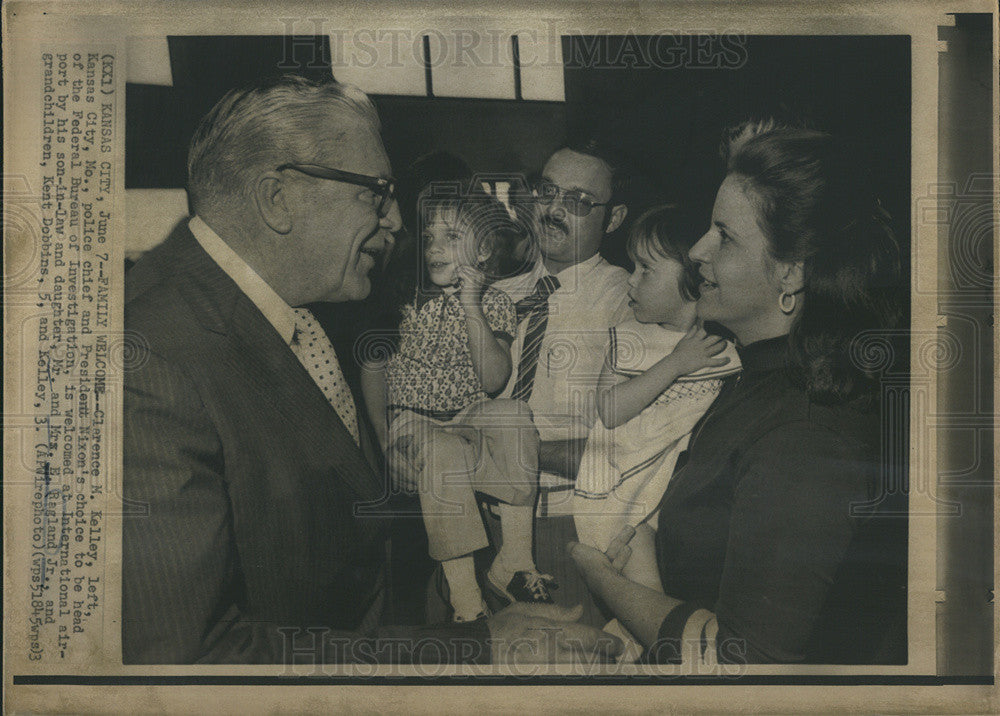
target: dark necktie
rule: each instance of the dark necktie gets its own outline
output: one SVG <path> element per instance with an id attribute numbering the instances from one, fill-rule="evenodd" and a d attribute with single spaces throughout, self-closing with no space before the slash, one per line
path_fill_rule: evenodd
<path id="1" fill-rule="evenodd" d="M 531 395 L 539 357 L 541 344 L 545 334 L 549 310 L 548 305 L 548 298 L 560 285 L 556 276 L 544 276 L 538 280 L 534 292 L 516 304 L 519 322 L 527 317 L 528 321 L 519 361 L 517 378 L 512 393 L 512 399 L 528 401 Z"/>

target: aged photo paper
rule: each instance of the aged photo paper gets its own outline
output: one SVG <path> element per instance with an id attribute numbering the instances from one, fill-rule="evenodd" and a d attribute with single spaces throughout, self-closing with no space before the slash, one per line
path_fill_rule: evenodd
<path id="1" fill-rule="evenodd" d="M 4 710 L 69 713 L 413 711 L 602 711 L 991 713 L 996 711 L 995 519 L 995 299 L 998 157 L 997 8 L 986 0 L 723 4 L 715 2 L 324 2 L 240 3 L 84 2 L 5 2 L 3 20 L 4 114 Z M 216 657 L 132 658 L 123 616 L 123 536 L 151 507 L 130 497 L 124 454 L 125 375 L 156 360 L 155 338 L 125 319 L 126 276 L 142 257 L 189 223 L 188 148 L 200 119 L 230 90 L 282 72 L 355 85 L 372 98 L 393 177 L 436 149 L 460 156 L 482 190 L 510 208 L 556 150 L 596 131 L 616 141 L 646 178 L 647 205 L 686 196 L 706 229 L 723 170 L 718 151 L 723 129 L 747 119 L 781 115 L 844 136 L 872 167 L 872 180 L 899 244 L 906 278 L 897 287 L 906 324 L 857 337 L 851 359 L 879 378 L 881 489 L 863 510 L 892 502 L 905 539 L 905 577 L 905 639 L 898 658 L 866 663 L 745 663 L 654 665 L 587 657 L 576 663 L 338 663 L 340 659 Z M 413 626 L 431 620 L 426 535 L 413 513 L 392 535 L 391 579 L 397 588 L 382 624 Z M 345 368 L 341 380 L 356 381 L 367 354 L 359 339 L 374 304 L 354 302 L 313 309 Z M 184 599 L 212 588 L 198 579 L 189 584 L 147 585 L 150 605 Z M 193 531 L 172 552 L 196 560 L 224 559 L 210 550 L 195 555 Z M 303 418 L 292 403 L 257 405 L 286 423 Z M 573 342 L 549 353 L 539 372 L 584 348 Z M 601 252 L 611 264 L 632 268 L 623 243 Z M 259 565 L 311 559 L 310 555 L 260 553 Z M 288 515 L 276 500 L 250 532 Z M 544 482 L 541 501 L 557 511 L 560 489 Z M 359 508 L 379 520 L 387 515 L 377 495 Z M 357 577 L 375 564 L 361 559 L 350 578 Z M 548 201 L 571 202 L 562 187 Z M 184 529 L 212 531 L 196 518 Z"/>

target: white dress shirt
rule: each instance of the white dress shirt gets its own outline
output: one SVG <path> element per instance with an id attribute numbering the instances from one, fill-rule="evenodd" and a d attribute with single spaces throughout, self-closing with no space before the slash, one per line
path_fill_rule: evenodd
<path id="1" fill-rule="evenodd" d="M 293 310 L 258 273 L 252 268 L 198 216 L 193 216 L 189 223 L 189 230 L 201 246 L 222 270 L 228 275 L 259 310 L 287 344 L 291 344 L 296 325 L 296 317 Z"/>
<path id="2" fill-rule="evenodd" d="M 596 385 L 605 357 L 609 328 L 632 316 L 628 303 L 628 272 L 607 262 L 599 254 L 555 274 L 561 285 L 549 298 L 549 318 L 540 349 L 538 366 L 529 403 L 541 440 L 558 440 L 587 437 L 596 417 Z M 549 274 L 540 259 L 530 272 L 493 284 L 517 301 L 532 293 L 539 278 Z M 510 397 L 516 377 L 516 369 L 528 321 L 521 321 L 512 348 L 514 371 L 501 397 Z"/>

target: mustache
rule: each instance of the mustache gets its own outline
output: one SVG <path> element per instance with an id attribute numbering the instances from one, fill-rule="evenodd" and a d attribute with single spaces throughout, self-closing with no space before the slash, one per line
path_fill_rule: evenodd
<path id="1" fill-rule="evenodd" d="M 538 220 L 543 229 L 557 229 L 562 232 L 568 234 L 569 232 L 569 228 L 567 224 L 558 218 L 548 215 L 544 215 Z"/>

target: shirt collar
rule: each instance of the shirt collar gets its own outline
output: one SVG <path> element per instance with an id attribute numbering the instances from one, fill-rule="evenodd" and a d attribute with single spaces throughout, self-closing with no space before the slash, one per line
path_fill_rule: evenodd
<path id="1" fill-rule="evenodd" d="M 262 278 L 220 237 L 199 216 L 193 216 L 189 223 L 189 230 L 201 246 L 215 262 L 237 285 L 271 324 L 285 342 L 290 344 L 294 335 L 296 324 L 296 317 L 293 310 L 274 290 L 266 281 Z"/>
<path id="2" fill-rule="evenodd" d="M 440 299 L 445 301 L 457 294 L 458 288 L 454 286 L 441 287 L 433 284 L 424 289 L 418 288 L 416 292 L 413 305 L 415 312 L 419 313 L 422 308 L 436 299 Z"/>
<path id="3" fill-rule="evenodd" d="M 586 284 L 585 280 L 596 268 L 607 263 L 598 253 L 586 260 L 568 267 L 557 274 L 551 274 L 545 267 L 542 257 L 539 256 L 529 270 L 516 276 L 500 280 L 496 283 L 496 287 L 508 293 L 515 301 L 528 296 L 535 290 L 539 279 L 545 276 L 554 275 L 559 279 L 560 287 L 551 295 L 557 297 L 573 294 L 578 295 L 577 288 Z"/>
<path id="4" fill-rule="evenodd" d="M 605 261 L 603 257 L 598 253 L 593 256 L 585 260 L 567 267 L 557 273 L 553 274 L 545 268 L 543 260 L 540 257 L 533 273 L 536 279 L 549 275 L 552 275 L 560 279 L 560 287 L 565 286 L 570 281 L 581 282 L 592 271 Z"/>

